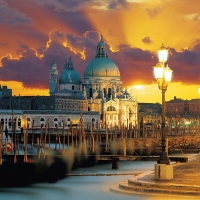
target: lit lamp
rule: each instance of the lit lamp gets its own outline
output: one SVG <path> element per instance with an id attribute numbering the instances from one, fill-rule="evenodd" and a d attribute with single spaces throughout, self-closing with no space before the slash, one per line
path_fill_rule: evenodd
<path id="1" fill-rule="evenodd" d="M 168 157 L 168 153 L 166 151 L 166 143 L 165 124 L 165 93 L 167 90 L 168 82 L 170 82 L 172 78 L 172 72 L 173 72 L 167 65 L 165 68 L 165 62 L 167 61 L 168 55 L 168 50 L 162 45 L 159 51 L 158 52 L 158 56 L 159 62 L 153 67 L 154 71 L 154 75 L 156 80 L 157 80 L 159 89 L 162 91 L 162 126 L 161 131 L 162 137 L 161 148 L 162 146 L 162 151 L 159 158 L 157 162 L 159 164 L 164 164 L 169 165 L 170 163 L 170 161 Z"/>

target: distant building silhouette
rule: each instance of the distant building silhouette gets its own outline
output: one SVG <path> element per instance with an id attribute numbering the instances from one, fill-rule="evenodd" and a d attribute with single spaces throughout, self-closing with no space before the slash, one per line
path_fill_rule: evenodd
<path id="1" fill-rule="evenodd" d="M 166 115 L 169 116 L 173 116 L 190 117 L 199 117 L 200 115 L 200 99 L 198 99 L 184 100 L 180 98 L 176 98 L 176 96 L 173 97 L 175 98 L 171 100 L 166 102 Z"/>
<path id="2" fill-rule="evenodd" d="M 0 84 L 0 98 L 7 97 L 11 97 L 12 95 L 12 89 L 8 89 L 7 86 L 1 86 Z"/>

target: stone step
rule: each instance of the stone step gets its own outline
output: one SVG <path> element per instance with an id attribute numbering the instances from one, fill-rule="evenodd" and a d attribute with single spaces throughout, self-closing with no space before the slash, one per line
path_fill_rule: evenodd
<path id="1" fill-rule="evenodd" d="M 182 190 L 192 191 L 196 191 L 194 192 L 199 191 L 200 193 L 200 186 L 190 185 L 174 184 L 167 183 L 163 182 L 152 182 L 144 181 L 143 179 L 143 181 L 135 179 L 129 179 L 128 181 L 128 185 L 130 185 L 131 187 L 131 185 L 140 187 L 151 188 L 160 189 L 173 190 L 177 190 L 184 191 Z"/>
<path id="2" fill-rule="evenodd" d="M 160 187 L 162 188 L 156 187 L 155 183 L 154 185 L 150 184 L 143 184 L 139 185 L 135 184 L 129 184 L 129 181 L 125 181 L 119 184 L 119 191 L 123 192 L 127 191 L 129 193 L 130 191 L 138 193 L 149 193 L 164 194 L 177 195 L 196 196 L 200 196 L 200 191 L 189 190 L 183 189 L 174 189 L 166 187 Z M 157 184 L 157 186 L 159 185 L 161 184 Z M 151 187 L 152 186 L 154 187 Z"/>

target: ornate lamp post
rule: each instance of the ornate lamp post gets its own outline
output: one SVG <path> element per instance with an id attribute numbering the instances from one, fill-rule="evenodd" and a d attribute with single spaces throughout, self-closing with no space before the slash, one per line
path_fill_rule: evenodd
<path id="1" fill-rule="evenodd" d="M 172 72 L 173 72 L 167 65 L 165 68 L 165 62 L 167 61 L 168 55 L 168 50 L 162 45 L 160 49 L 158 51 L 158 56 L 159 62 L 153 67 L 154 71 L 154 75 L 156 80 L 157 80 L 159 89 L 162 91 L 162 128 L 161 126 L 162 141 L 161 143 L 162 151 L 158 160 L 157 163 L 161 164 L 165 164 L 169 165 L 170 163 L 170 161 L 168 157 L 168 153 L 166 151 L 166 142 L 165 123 L 165 110 L 166 112 L 165 105 L 165 93 L 167 90 L 168 82 L 170 82 L 172 77 Z"/>

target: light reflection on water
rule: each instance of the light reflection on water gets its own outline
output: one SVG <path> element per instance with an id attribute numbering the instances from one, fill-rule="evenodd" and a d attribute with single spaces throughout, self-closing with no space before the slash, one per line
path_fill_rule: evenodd
<path id="1" fill-rule="evenodd" d="M 56 199 L 63 200 L 61 199 L 80 200 L 103 200 L 120 200 L 124 199 L 129 200 L 167 200 L 165 199 L 175 200 L 184 199 L 181 197 L 165 197 L 165 195 L 161 196 L 144 195 L 130 194 L 132 195 L 118 193 L 111 191 L 110 188 L 111 187 L 134 176 L 132 175 L 126 175 L 122 176 L 70 176 L 53 184 L 43 183 L 45 184 L 36 184 L 29 187 L 19 188 L 0 189 L 0 199 L 9 200 L 46 200 Z M 119 170 L 111 170 L 111 163 L 107 164 L 100 165 L 87 168 L 80 168 L 72 172 L 75 174 L 90 174 L 94 173 L 98 174 L 121 173 L 129 173 L 144 172 L 149 170 L 153 170 L 155 162 L 153 161 L 120 161 Z"/>

